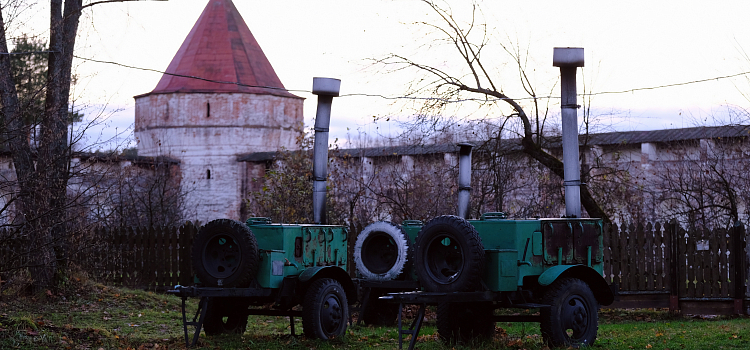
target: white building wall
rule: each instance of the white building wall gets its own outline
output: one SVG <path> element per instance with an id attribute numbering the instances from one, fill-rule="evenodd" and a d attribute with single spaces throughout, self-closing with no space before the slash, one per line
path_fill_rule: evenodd
<path id="1" fill-rule="evenodd" d="M 273 151 L 283 148 L 292 150 L 297 149 L 297 139 L 303 128 L 302 99 L 275 96 L 234 93 L 175 93 L 146 95 L 136 98 L 135 136 L 138 143 L 139 156 L 167 156 L 180 160 L 182 175 L 182 188 L 187 194 L 187 208 L 195 212 L 194 216 L 185 218 L 205 222 L 219 218 L 241 219 L 240 212 L 245 193 L 243 164 L 237 162 L 238 155 L 247 153 Z"/>

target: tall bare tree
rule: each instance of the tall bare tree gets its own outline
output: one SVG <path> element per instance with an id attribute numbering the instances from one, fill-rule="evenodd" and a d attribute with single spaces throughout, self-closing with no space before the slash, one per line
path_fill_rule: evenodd
<path id="1" fill-rule="evenodd" d="M 49 0 L 50 18 L 47 69 L 43 100 L 44 109 L 37 118 L 24 118 L 24 108 L 19 102 L 19 94 L 14 77 L 8 43 L 6 16 L 13 18 L 17 13 L 17 9 L 30 2 L 23 0 L 10 0 L 3 3 L 0 13 L 0 124 L 1 144 L 7 145 L 13 160 L 19 191 L 16 207 L 20 214 L 16 223 L 29 235 L 34 243 L 33 261 L 30 270 L 34 288 L 39 291 L 54 286 L 56 273 L 63 256 L 60 237 L 64 237 L 68 229 L 66 225 L 68 204 L 67 189 L 72 151 L 70 147 L 68 130 L 70 109 L 69 103 L 72 78 L 72 67 L 80 17 L 83 10 L 96 4 L 132 1 L 136 0 L 112 0 L 92 1 L 84 4 L 83 0 Z M 29 141 L 26 132 L 29 128 L 29 119 L 38 122 L 39 137 L 33 146 Z"/>
<path id="2" fill-rule="evenodd" d="M 425 73 L 423 77 L 416 79 L 406 96 L 418 96 L 427 93 L 437 98 L 423 100 L 422 113 L 418 113 L 418 122 L 430 124 L 435 122 L 428 117 L 440 112 L 450 101 L 470 99 L 482 106 L 495 106 L 500 103 L 509 105 L 514 112 L 504 118 L 520 121 L 520 142 L 523 152 L 540 163 L 561 179 L 564 177 L 563 164 L 559 159 L 545 150 L 546 142 L 545 135 L 549 109 L 545 107 L 525 68 L 526 60 L 520 48 L 499 44 L 518 71 L 522 88 L 530 105 L 531 115 L 521 103 L 521 99 L 512 97 L 503 91 L 502 78 L 493 74 L 483 54 L 490 44 L 486 26 L 476 23 L 478 9 L 475 4 L 470 21 L 465 24 L 454 18 L 449 8 L 444 7 L 431 0 L 422 0 L 439 18 L 438 23 L 422 23 L 439 34 L 439 41 L 450 44 L 465 68 L 455 72 L 449 72 L 440 66 L 421 63 L 399 54 L 391 54 L 377 62 L 402 70 L 410 68 Z M 587 187 L 583 186 L 581 190 L 582 205 L 590 216 L 602 218 L 609 222 L 609 217 L 599 204 Z M 491 62 L 495 65 L 508 62 Z"/>
<path id="3" fill-rule="evenodd" d="M 748 140 L 745 136 L 735 138 L 719 138 L 683 142 L 672 149 L 671 152 L 676 160 L 662 162 L 658 168 L 654 185 L 662 190 L 659 197 L 667 214 L 692 228 L 713 228 L 717 226 L 730 227 L 743 217 L 747 219 L 748 197 L 750 190 L 750 164 L 744 151 L 747 147 Z"/>

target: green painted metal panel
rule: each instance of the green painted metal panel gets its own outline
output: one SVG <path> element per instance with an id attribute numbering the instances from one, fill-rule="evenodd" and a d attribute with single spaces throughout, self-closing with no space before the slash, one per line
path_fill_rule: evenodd
<path id="1" fill-rule="evenodd" d="M 541 274 L 543 270 L 542 255 L 533 255 L 533 233 L 540 231 L 540 221 L 536 219 L 520 220 L 508 220 L 501 216 L 487 215 L 480 220 L 471 220 L 470 222 L 478 232 L 486 251 L 498 250 L 502 252 L 496 261 L 488 261 L 486 266 L 489 271 L 484 274 L 484 281 L 492 291 L 513 291 L 522 285 L 524 276 Z M 496 262 L 499 266 L 495 267 Z"/>
<path id="2" fill-rule="evenodd" d="M 285 275 L 295 275 L 300 273 L 301 271 L 297 266 L 287 263 L 286 252 L 278 250 L 261 250 L 259 271 L 257 276 L 257 280 L 261 287 L 268 288 L 279 288 Z"/>
<path id="3" fill-rule="evenodd" d="M 557 265 L 549 268 L 543 274 L 539 276 L 538 280 L 539 284 L 545 286 L 549 285 L 555 281 L 562 273 L 569 269 L 575 265 Z"/>
<path id="4" fill-rule="evenodd" d="M 409 246 L 413 247 L 416 239 L 417 235 L 423 226 L 423 222 L 416 220 L 404 220 L 401 226 L 407 236 Z"/>
<path id="5" fill-rule="evenodd" d="M 543 253 L 543 236 L 541 231 L 534 231 L 532 234 L 532 254 L 535 256 L 541 256 Z"/>
<path id="6" fill-rule="evenodd" d="M 490 290 L 495 291 L 513 291 L 517 290 L 517 282 L 518 268 L 517 263 L 518 251 L 509 249 L 490 249 L 485 251 L 485 257 L 486 261 L 483 279 Z"/>
<path id="7" fill-rule="evenodd" d="M 246 223 L 256 237 L 259 249 L 266 251 L 278 251 L 284 262 L 282 280 L 284 276 L 297 275 L 306 268 L 317 266 L 337 266 L 347 271 L 348 229 L 343 226 L 298 224 L 274 224 L 264 218 L 250 218 Z M 264 278 L 273 284 L 275 279 L 267 276 L 273 276 L 270 271 L 275 266 L 261 264 L 259 271 L 259 280 Z"/>

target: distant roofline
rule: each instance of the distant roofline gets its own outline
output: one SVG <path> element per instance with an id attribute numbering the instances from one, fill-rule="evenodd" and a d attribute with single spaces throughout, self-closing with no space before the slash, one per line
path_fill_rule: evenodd
<path id="1" fill-rule="evenodd" d="M 641 131 L 631 131 L 598 133 L 579 136 L 581 146 L 585 138 L 589 137 L 588 145 L 595 146 L 620 145 L 650 143 L 662 143 L 691 140 L 750 137 L 750 125 L 727 125 L 729 126 L 698 127 Z M 452 144 L 386 146 L 330 150 L 335 156 L 369 157 L 426 155 L 430 154 L 453 153 L 458 152 L 459 146 Z M 275 159 L 277 152 L 257 152 L 238 155 L 237 162 L 257 162 L 270 161 Z M 509 151 L 521 151 L 520 138 L 502 139 L 501 142 L 506 143 L 505 149 Z M 550 143 L 544 147 L 556 149 L 560 147 L 559 137 L 549 137 Z M 469 141 L 478 146 L 485 141 Z"/>
<path id="2" fill-rule="evenodd" d="M 196 94 L 200 93 L 207 94 L 240 94 L 263 95 L 271 95 L 273 96 L 289 98 L 305 100 L 306 98 L 302 97 L 292 94 L 283 89 L 284 93 L 280 92 L 275 92 L 271 91 L 263 92 L 235 91 L 206 90 L 177 90 L 173 91 L 166 91 L 150 92 L 133 96 L 134 99 L 145 97 L 150 95 L 169 94 L 179 94 L 177 93 L 191 94 L 195 93 Z"/>

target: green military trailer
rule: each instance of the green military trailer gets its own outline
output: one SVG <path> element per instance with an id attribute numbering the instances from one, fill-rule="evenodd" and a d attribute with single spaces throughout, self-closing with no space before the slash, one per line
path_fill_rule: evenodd
<path id="1" fill-rule="evenodd" d="M 471 176 L 471 144 L 459 143 L 458 216 L 446 215 L 434 218 L 424 224 L 408 220 L 399 226 L 386 222 L 373 223 L 362 232 L 355 243 L 354 258 L 358 273 L 368 279 L 381 281 L 385 286 L 390 281 L 404 280 L 418 282 L 421 291 L 393 293 L 380 297 L 379 301 L 389 301 L 400 304 L 420 304 L 420 314 L 408 329 L 404 330 L 398 312 L 399 340 L 405 334 L 412 334 L 411 349 L 417 339 L 425 304 L 437 304 L 437 330 L 444 340 L 459 341 L 491 334 L 497 321 L 513 321 L 540 322 L 543 338 L 551 346 L 586 346 L 594 343 L 598 328 L 598 308 L 613 302 L 615 293 L 603 278 L 603 233 L 602 219 L 581 219 L 580 190 L 581 185 L 577 129 L 575 79 L 576 67 L 583 66 L 583 48 L 554 48 L 553 65 L 561 68 L 562 138 L 566 213 L 564 218 L 538 219 L 508 219 L 504 213 L 486 213 L 477 220 L 468 220 Z M 500 316 L 493 311 L 499 308 L 540 309 L 538 314 L 526 316 Z"/>
<path id="2" fill-rule="evenodd" d="M 344 336 L 349 320 L 349 306 L 357 300 L 356 288 L 347 271 L 348 240 L 349 234 L 346 226 L 325 225 L 325 188 L 327 169 L 327 142 L 332 98 L 338 95 L 340 84 L 339 79 L 313 78 L 313 93 L 319 95 L 315 129 L 313 212 L 313 224 L 290 224 L 272 223 L 268 218 L 250 218 L 244 223 L 228 219 L 214 220 L 201 227 L 193 242 L 191 261 L 198 282 L 194 287 L 177 286 L 169 292 L 183 298 L 183 320 L 186 344 L 195 344 L 203 327 L 208 336 L 223 333 L 242 333 L 246 328 L 249 315 L 266 315 L 289 316 L 292 334 L 294 334 L 294 317 L 301 317 L 305 335 L 312 338 L 329 339 Z M 190 297 L 201 297 L 198 309 L 190 322 L 186 317 L 185 300 Z M 188 332 L 189 325 L 196 328 L 191 342 Z"/>
<path id="3" fill-rule="evenodd" d="M 294 335 L 294 317 L 301 317 L 305 335 L 312 338 L 327 339 L 343 336 L 349 319 L 349 304 L 356 301 L 356 290 L 353 282 L 346 271 L 348 229 L 342 226 L 276 224 L 265 218 L 251 218 L 245 223 L 224 219 L 214 220 L 203 226 L 194 241 L 192 256 L 193 267 L 200 286 L 187 287 L 177 286 L 170 292 L 184 298 L 201 297 L 199 308 L 191 322 L 185 321 L 185 342 L 195 344 L 202 327 L 207 335 L 215 335 L 225 333 L 244 333 L 249 315 L 290 316 L 291 330 Z M 188 338 L 188 326 L 196 326 L 192 342 Z M 272 305 L 272 309 L 251 307 Z M 293 309 L 296 305 L 302 305 L 302 311 Z"/>
<path id="4" fill-rule="evenodd" d="M 411 220 L 400 227 L 393 225 L 375 225 L 381 229 L 370 232 L 365 230 L 366 235 L 355 248 L 355 261 L 365 266 L 357 270 L 379 271 L 391 271 L 400 251 L 412 251 L 408 268 L 403 268 L 395 279 L 418 281 L 422 291 L 387 294 L 379 299 L 381 303 L 388 301 L 401 304 L 437 304 L 438 331 L 442 339 L 450 341 L 465 341 L 471 338 L 492 335 L 495 322 L 540 322 L 543 338 L 552 346 L 594 344 L 598 327 L 598 307 L 614 302 L 614 293 L 602 276 L 603 264 L 602 221 L 597 219 L 534 219 L 510 220 L 502 213 L 487 213 L 477 220 L 467 220 L 458 216 L 439 216 L 420 226 Z M 498 316 L 493 311 L 500 308 L 539 308 L 539 314 L 530 316 Z M 421 325 L 421 317 L 406 331 L 399 322 L 400 334 L 417 334 Z"/>

